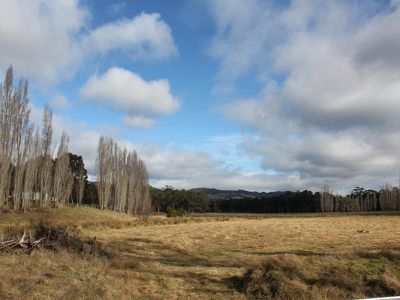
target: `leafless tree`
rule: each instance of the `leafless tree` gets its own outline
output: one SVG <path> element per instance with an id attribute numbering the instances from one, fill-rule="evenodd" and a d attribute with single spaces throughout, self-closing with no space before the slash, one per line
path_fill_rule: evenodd
<path id="1" fill-rule="evenodd" d="M 114 150 L 114 157 L 115 157 L 113 166 L 114 174 L 115 172 L 114 189 L 115 193 L 114 198 L 114 210 L 119 211 L 125 211 L 127 194 L 128 177 L 127 176 L 127 149 L 120 149 L 115 143 Z"/>
<path id="2" fill-rule="evenodd" d="M 334 197 L 331 191 L 329 186 L 326 184 L 325 184 L 321 192 L 321 211 L 324 212 L 333 212 L 334 210 Z"/>
<path id="3" fill-rule="evenodd" d="M 77 199 L 77 205 L 80 205 L 82 202 L 84 192 L 86 181 L 86 176 L 84 173 L 84 167 L 82 163 L 79 168 L 79 172 L 77 175 L 77 189 L 76 193 Z"/>
<path id="4" fill-rule="evenodd" d="M 379 196 L 380 202 L 380 209 L 383 210 L 395 210 L 400 208 L 400 191 L 398 187 L 393 187 L 389 184 L 385 184 L 379 191 L 380 197 Z"/>
<path id="5" fill-rule="evenodd" d="M 13 132 L 13 139 L 14 147 L 11 161 L 13 165 L 14 169 L 13 204 L 16 211 L 22 208 L 22 196 L 24 175 L 27 161 L 27 154 L 31 146 L 31 142 L 33 131 L 33 127 L 29 121 L 30 114 L 28 94 L 28 85 L 26 79 L 25 81 L 21 81 L 14 95 L 14 101 Z"/>
<path id="6" fill-rule="evenodd" d="M 14 108 L 13 101 L 14 96 L 13 79 L 13 69 L 11 65 L 7 70 L 4 82 L 0 87 L 0 140 L 1 167 L 0 174 L 0 208 L 8 204 L 9 196 L 9 189 L 11 178 L 11 158 L 13 147 L 13 141 L 12 139 L 13 135 L 12 131 L 13 113 Z"/>
<path id="7" fill-rule="evenodd" d="M 63 131 L 61 138 L 58 150 L 54 169 L 53 190 L 54 197 L 56 202 L 59 202 L 64 204 L 69 202 L 69 199 L 72 191 L 73 183 L 73 175 L 70 168 L 68 146 L 69 142 L 69 138 L 67 134 Z"/>
<path id="8" fill-rule="evenodd" d="M 52 140 L 53 136 L 52 121 L 53 114 L 51 109 L 48 105 L 44 109 L 43 120 L 42 125 L 41 148 L 41 153 L 40 178 L 40 204 L 44 207 L 50 205 L 51 200 L 52 184 Z"/>
<path id="9" fill-rule="evenodd" d="M 112 180 L 111 166 L 112 144 L 112 140 L 104 137 L 100 137 L 96 162 L 98 182 L 97 187 L 98 187 L 98 191 L 99 205 L 102 210 L 108 207 L 111 190 Z"/>
<path id="10" fill-rule="evenodd" d="M 37 180 L 39 176 L 40 156 L 41 155 L 40 148 L 40 136 L 37 128 L 28 148 L 27 159 L 25 170 L 23 200 L 23 209 L 26 213 L 26 211 L 31 202 L 35 200 L 35 195 L 38 190 L 38 186 L 39 181 Z"/>

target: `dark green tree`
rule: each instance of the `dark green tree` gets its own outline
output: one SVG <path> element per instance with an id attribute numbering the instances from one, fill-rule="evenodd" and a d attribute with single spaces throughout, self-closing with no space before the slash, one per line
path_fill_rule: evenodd
<path id="1" fill-rule="evenodd" d="M 84 195 L 85 186 L 87 185 L 87 171 L 84 164 L 82 156 L 71 153 L 69 153 L 69 156 L 70 168 L 72 172 L 74 180 L 73 186 L 72 199 L 74 203 L 80 204 Z"/>

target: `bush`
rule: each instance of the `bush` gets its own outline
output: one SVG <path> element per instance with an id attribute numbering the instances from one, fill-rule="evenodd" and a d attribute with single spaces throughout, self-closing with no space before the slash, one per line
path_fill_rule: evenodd
<path id="1" fill-rule="evenodd" d="M 186 211 L 180 208 L 177 209 L 172 207 L 167 207 L 166 211 L 167 215 L 168 218 L 175 217 L 181 217 L 185 215 L 186 215 Z"/>

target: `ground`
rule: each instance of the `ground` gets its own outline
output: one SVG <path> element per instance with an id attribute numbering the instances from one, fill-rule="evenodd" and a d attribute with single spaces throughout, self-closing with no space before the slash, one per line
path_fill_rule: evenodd
<path id="1" fill-rule="evenodd" d="M 293 258 L 300 257 L 303 262 L 314 257 L 332 257 L 352 255 L 356 252 L 398 249 L 400 241 L 400 217 L 395 215 L 311 215 L 283 217 L 248 215 L 231 215 L 227 216 L 213 215 L 171 219 L 160 216 L 151 216 L 147 220 L 116 213 L 107 212 L 89 208 L 68 208 L 64 207 L 51 212 L 48 217 L 55 219 L 58 224 L 78 227 L 82 236 L 94 237 L 103 244 L 106 249 L 116 255 L 110 260 L 103 258 L 86 259 L 67 252 L 36 251 L 32 256 L 20 255 L 0 255 L 0 298 L 16 299 L 22 297 L 30 299 L 78 298 L 87 299 L 105 298 L 132 299 L 246 299 L 242 281 L 247 272 L 261 265 L 267 258 L 280 256 Z M 0 216 L 0 231 L 5 232 L 12 227 L 25 227 L 30 219 L 39 217 L 40 213 L 12 214 Z M 366 261 L 356 261 L 359 266 L 368 266 L 370 275 L 387 266 L 395 276 L 400 275 L 400 267 L 397 261 L 380 258 Z M 363 296 L 362 292 L 355 290 L 352 295 Z"/>

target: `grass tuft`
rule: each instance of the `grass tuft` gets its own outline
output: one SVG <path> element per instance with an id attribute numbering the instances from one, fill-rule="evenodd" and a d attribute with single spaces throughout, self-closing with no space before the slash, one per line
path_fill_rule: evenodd
<path id="1" fill-rule="evenodd" d="M 250 298 L 263 299 L 342 299 L 369 297 L 394 296 L 400 294 L 400 275 L 398 262 L 387 259 L 386 252 L 394 253 L 394 250 L 383 250 L 385 251 L 373 252 L 372 256 L 356 254 L 350 254 L 319 256 L 279 255 L 269 257 L 261 264 L 248 271 L 243 278 L 243 290 Z M 374 260 L 366 259 L 373 256 Z"/>

